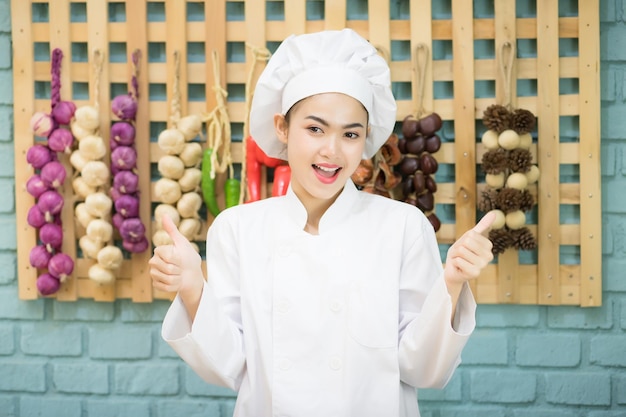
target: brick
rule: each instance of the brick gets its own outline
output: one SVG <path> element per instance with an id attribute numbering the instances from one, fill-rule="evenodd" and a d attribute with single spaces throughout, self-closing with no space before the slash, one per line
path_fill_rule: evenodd
<path id="1" fill-rule="evenodd" d="M 505 403 L 529 403 L 534 401 L 536 397 L 537 381 L 535 375 L 517 371 L 472 371 L 470 374 L 470 385 L 471 399 L 476 402 Z"/>
<path id="2" fill-rule="evenodd" d="M 226 397 L 236 397 L 237 393 L 230 389 L 210 384 L 207 383 L 198 376 L 192 369 L 185 365 L 182 365 L 184 370 L 183 374 L 185 383 L 184 384 L 186 391 L 186 393 L 192 396 Z"/>
<path id="3" fill-rule="evenodd" d="M 45 373 L 45 363 L 36 363 L 31 361 L 27 363 L 21 362 L 0 363 L 0 375 L 3 375 L 0 379 L 0 391 L 40 393 L 46 390 Z"/>
<path id="4" fill-rule="evenodd" d="M 135 303 L 129 300 L 122 300 L 120 304 L 121 308 L 121 313 L 120 317 L 123 322 L 131 323 L 136 322 L 162 322 L 171 302 L 156 301 L 152 303 Z"/>
<path id="5" fill-rule="evenodd" d="M 421 417 L 429 416 L 432 417 L 474 417 L 497 416 L 499 417 L 506 416 L 507 411 L 507 407 L 487 406 L 478 406 L 472 405 L 471 409 L 466 406 L 452 407 L 447 407 L 443 408 L 441 405 L 431 406 L 427 405 L 423 406 L 420 403 L 420 406 Z M 424 413 L 421 412 L 422 408 L 424 408 Z"/>
<path id="6" fill-rule="evenodd" d="M 624 126 L 623 122 L 624 114 L 626 114 L 626 105 L 622 104 L 618 105 L 604 106 L 601 115 L 602 137 L 602 141 L 616 139 L 621 141 L 624 137 Z"/>
<path id="7" fill-rule="evenodd" d="M 54 417 L 81 417 L 82 413 L 81 398 L 67 398 L 33 397 L 22 397 L 20 401 L 20 416 Z"/>
<path id="8" fill-rule="evenodd" d="M 53 365 L 52 370 L 52 382 L 57 391 L 67 393 L 98 394 L 109 394 L 109 378 L 108 365 L 103 364 L 83 363 L 63 363 Z"/>
<path id="9" fill-rule="evenodd" d="M 12 106 L 8 106 L 0 106 L 0 124 L 3 128 L 0 131 L 0 142 L 12 142 L 14 137 L 13 133 L 14 129 L 13 120 L 13 111 Z"/>
<path id="10" fill-rule="evenodd" d="M 11 2 L 8 0 L 2 0 L 0 3 L 0 32 L 11 33 L 11 16 L 9 4 Z"/>
<path id="11" fill-rule="evenodd" d="M 602 56 L 603 61 L 613 62 L 614 61 L 622 61 L 626 60 L 626 28 L 622 25 L 607 25 L 600 33 L 600 56 Z"/>
<path id="12" fill-rule="evenodd" d="M 621 329 L 626 329 L 626 300 L 622 300 L 621 302 L 620 315 L 620 325 Z"/>
<path id="13" fill-rule="evenodd" d="M 602 6 L 600 6 L 600 22 L 606 23 L 607 22 L 612 22 L 616 21 L 617 16 L 617 12 L 616 5 L 614 0 L 604 1 Z"/>
<path id="14" fill-rule="evenodd" d="M 0 355 L 12 355 L 15 351 L 15 347 L 14 326 L 9 324 L 0 326 Z"/>
<path id="15" fill-rule="evenodd" d="M 616 397 L 615 399 L 616 403 L 622 405 L 626 405 L 626 376 L 620 375 L 615 378 L 614 384 L 616 388 L 616 394 L 615 392 Z"/>
<path id="16" fill-rule="evenodd" d="M 115 304 L 106 302 L 95 302 L 91 300 L 80 299 L 74 302 L 59 302 L 53 303 L 52 316 L 54 320 L 65 321 L 105 322 L 113 321 L 115 314 L 114 308 Z"/>
<path id="17" fill-rule="evenodd" d="M 602 176 L 614 176 L 616 173 L 616 167 L 618 154 L 620 157 L 622 153 L 621 147 L 614 145 L 609 145 L 607 146 L 601 146 L 601 158 L 602 162 L 601 167 L 601 172 Z"/>
<path id="18" fill-rule="evenodd" d="M 157 353 L 159 358 L 177 358 L 179 357 L 177 353 L 162 339 L 160 330 L 159 329 L 158 336 L 159 334 L 156 344 L 157 342 Z"/>
<path id="19" fill-rule="evenodd" d="M 457 371 L 444 389 L 420 389 L 418 392 L 419 401 L 422 402 L 434 401 L 459 402 L 462 400 L 462 378 L 460 372 Z"/>
<path id="20" fill-rule="evenodd" d="M 11 41 L 9 35 L 0 35 L 0 69 L 10 69 L 12 61 L 11 60 L 12 56 L 11 47 Z"/>
<path id="21" fill-rule="evenodd" d="M 614 250 L 613 240 L 614 240 L 611 227 L 608 226 L 606 219 L 602 226 L 603 233 L 602 238 L 602 255 L 608 255 L 613 254 Z M 605 219 L 609 218 L 612 216 L 605 216 Z"/>
<path id="22" fill-rule="evenodd" d="M 148 400 L 142 401 L 121 401 L 117 399 L 115 401 L 107 400 L 88 400 L 85 405 L 87 416 L 108 417 L 120 417 L 124 416 L 141 417 L 150 417 L 150 403 Z"/>
<path id="23" fill-rule="evenodd" d="M 615 410 L 617 411 L 590 411 L 587 415 L 586 413 L 586 417 L 626 417 L 626 411 L 619 411 Z"/>
<path id="24" fill-rule="evenodd" d="M 25 301 L 18 299 L 16 288 L 0 288 L 0 319 L 14 319 L 37 320 L 42 320 L 44 316 L 44 300 L 42 299 Z"/>
<path id="25" fill-rule="evenodd" d="M 21 332 L 20 347 L 23 352 L 28 355 L 67 356 L 80 356 L 82 353 L 82 332 L 81 327 L 56 323 L 54 322 L 41 322 L 37 323 L 29 323 L 21 326 Z"/>
<path id="26" fill-rule="evenodd" d="M 516 354 L 516 363 L 521 366 L 568 367 L 574 367 L 580 365 L 581 353 L 581 344 L 579 336 L 575 333 L 566 335 L 544 334 L 537 334 L 520 335 L 517 339 Z"/>
<path id="27" fill-rule="evenodd" d="M 0 285 L 4 285 L 16 282 L 17 276 L 17 262 L 16 258 L 15 253 L 9 252 L 0 253 Z"/>
<path id="28" fill-rule="evenodd" d="M 534 306 L 520 306 L 508 305 L 504 306 L 496 305 L 479 305 L 476 314 L 477 327 L 534 327 L 538 325 L 539 321 L 539 310 Z"/>
<path id="29" fill-rule="evenodd" d="M 114 389 L 115 393 L 127 395 L 174 395 L 180 392 L 178 365 L 117 365 L 115 368 Z M 175 415 L 185 415 L 182 413 L 175 413 Z"/>
<path id="30" fill-rule="evenodd" d="M 3 197 L 0 200 L 0 213 L 11 213 L 11 214 L 15 212 L 15 197 L 14 180 L 0 180 L 0 195 Z"/>
<path id="31" fill-rule="evenodd" d="M 575 417 L 580 415 L 579 413 L 572 410 L 561 411 L 557 410 L 551 410 L 539 408 L 533 408 L 531 409 L 513 410 L 513 417 L 539 417 L 537 416 L 546 417 Z"/>
<path id="32" fill-rule="evenodd" d="M 221 417 L 226 415 L 221 415 L 219 401 L 212 401 L 202 400 L 198 401 L 178 400 L 173 400 L 169 401 L 159 401 L 156 405 L 156 412 L 155 417 L 184 416 Z"/>
<path id="33" fill-rule="evenodd" d="M 4 87 L 2 89 L 2 94 L 0 94 L 0 104 L 13 105 L 13 82 L 12 71 L 8 69 L 5 70 L 0 70 L 0 85 Z M 13 153 L 10 153 L 11 157 L 13 156 Z"/>
<path id="34" fill-rule="evenodd" d="M 138 327 L 124 327 L 116 328 L 97 326 L 92 326 L 89 330 L 89 351 L 90 357 L 98 359 L 147 359 L 151 357 L 152 337 L 151 330 L 146 328 Z"/>
<path id="35" fill-rule="evenodd" d="M 603 211 L 606 213 L 616 213 L 623 214 L 626 210 L 625 199 L 622 191 L 626 185 L 626 180 L 622 177 L 618 177 L 616 178 L 608 178 L 603 181 L 604 192 L 603 195 Z M 619 223 L 621 230 L 619 231 L 614 231 L 614 236 L 622 236 L 623 239 L 624 232 L 623 221 L 620 219 L 615 219 L 614 223 Z M 622 166 L 626 166 L 626 162 L 622 161 Z"/>
<path id="36" fill-rule="evenodd" d="M 0 235 L 0 250 L 17 250 L 16 241 L 16 226 L 15 219 L 13 215 L 10 217 L 0 217 L 0 229 L 2 232 Z M 0 160 L 3 158 L 0 156 Z"/>
<path id="37" fill-rule="evenodd" d="M 6 396 L 0 395 L 0 410 L 2 410 L 3 416 L 8 417 L 19 417 L 17 407 L 17 403 L 16 399 L 12 396 Z"/>
<path id="38" fill-rule="evenodd" d="M 592 338 L 590 342 L 590 363 L 605 366 L 617 366 L 626 367 L 626 336 L 608 335 L 600 335 Z"/>
<path id="39" fill-rule="evenodd" d="M 506 333 L 491 330 L 477 329 L 472 335 L 463 351 L 462 358 L 463 364 L 480 365 L 505 365 L 508 361 L 508 343 Z"/>
<path id="40" fill-rule="evenodd" d="M 626 292 L 626 279 L 624 279 L 624 271 L 626 271 L 626 260 L 618 257 L 611 257 L 606 259 L 603 266 L 605 279 L 603 287 L 605 291 L 612 292 Z M 621 252 L 622 246 L 626 243 L 620 239 L 615 244 L 620 246 L 616 248 L 617 252 Z M 624 230 L 614 230 L 613 232 L 621 233 Z"/>
<path id="41" fill-rule="evenodd" d="M 236 401 L 234 400 L 222 400 L 220 403 L 221 416 L 233 416 L 234 414 L 235 405 Z M 422 415 L 422 417 L 427 417 L 423 415 Z"/>
<path id="42" fill-rule="evenodd" d="M 547 323 L 550 328 L 563 329 L 610 329 L 612 326 L 612 310 L 611 305 L 605 302 L 601 307 L 584 309 L 573 306 L 562 306 L 548 307 Z"/>
<path id="43" fill-rule="evenodd" d="M 554 404 L 560 404 L 584 406 L 607 406 L 611 404 L 611 389 L 610 376 L 605 373 L 582 372 L 570 373 L 563 372 L 546 374 L 545 379 L 545 395 L 547 402 Z"/>
<path id="44" fill-rule="evenodd" d="M 611 102 L 615 101 L 616 97 L 617 85 L 617 75 L 615 69 L 608 69 L 604 70 L 601 70 L 601 77 L 602 81 L 601 86 L 601 100 Z"/>

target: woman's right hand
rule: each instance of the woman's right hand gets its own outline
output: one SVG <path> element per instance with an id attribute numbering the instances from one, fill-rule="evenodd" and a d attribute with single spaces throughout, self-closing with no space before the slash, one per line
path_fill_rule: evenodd
<path id="1" fill-rule="evenodd" d="M 171 219 L 167 216 L 163 216 L 162 225 L 171 238 L 174 244 L 159 246 L 155 248 L 153 257 L 149 260 L 150 274 L 154 288 L 161 291 L 170 292 L 178 292 L 193 320 L 203 288 L 204 280 L 201 257 L 187 239 L 179 231 Z"/>

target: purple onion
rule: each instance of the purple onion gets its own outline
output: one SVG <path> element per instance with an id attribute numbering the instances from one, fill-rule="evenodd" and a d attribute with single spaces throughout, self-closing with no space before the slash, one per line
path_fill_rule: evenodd
<path id="1" fill-rule="evenodd" d="M 52 188 L 58 188 L 63 185 L 66 177 L 66 169 L 60 162 L 56 161 L 51 161 L 42 168 L 40 174 L 41 179 L 45 183 L 47 187 Z"/>
<path id="2" fill-rule="evenodd" d="M 112 111 L 119 119 L 124 120 L 134 120 L 136 115 L 137 109 L 137 103 L 135 99 L 130 94 L 116 96 L 112 101 L 111 106 Z"/>
<path id="3" fill-rule="evenodd" d="M 63 253 L 58 253 L 51 257 L 48 263 L 48 270 L 51 275 L 56 278 L 63 282 L 67 279 L 68 276 L 72 274 L 74 267 L 74 262 L 71 257 Z"/>
<path id="4" fill-rule="evenodd" d="M 115 150 L 120 144 L 112 138 L 109 139 L 110 149 L 111 151 Z"/>
<path id="5" fill-rule="evenodd" d="M 141 241 L 142 238 L 145 238 L 145 227 L 139 218 L 135 217 L 125 219 L 122 223 L 119 230 L 121 236 L 123 240 L 133 243 L 137 243 Z"/>
<path id="6" fill-rule="evenodd" d="M 37 229 L 47 223 L 45 216 L 41 211 L 37 205 L 33 205 L 29 210 L 27 216 L 27 221 L 30 226 Z"/>
<path id="7" fill-rule="evenodd" d="M 70 155 L 71 150 L 74 140 L 72 133 L 68 129 L 62 128 L 58 128 L 53 131 L 50 135 L 48 139 L 48 145 L 50 149 L 56 152 L 64 152 Z"/>
<path id="8" fill-rule="evenodd" d="M 113 184 L 114 188 L 118 190 L 121 194 L 130 194 L 135 193 L 138 189 L 138 176 L 134 173 L 130 171 L 121 171 L 114 176 Z"/>
<path id="9" fill-rule="evenodd" d="M 131 147 L 127 146 L 119 146 L 111 152 L 111 167 L 116 169 L 123 170 L 131 170 L 136 166 L 137 154 L 135 149 Z"/>
<path id="10" fill-rule="evenodd" d="M 52 160 L 52 154 L 50 150 L 47 146 L 37 144 L 30 147 L 27 152 L 26 157 L 27 162 L 32 165 L 36 169 L 41 169 L 45 165 Z"/>
<path id="11" fill-rule="evenodd" d="M 120 213 L 115 213 L 112 217 L 112 223 L 114 227 L 119 231 L 125 219 Z"/>
<path id="12" fill-rule="evenodd" d="M 40 175 L 34 173 L 28 180 L 26 184 L 26 189 L 29 194 L 36 198 L 38 198 L 44 193 L 49 190 L 49 188 L 42 179 Z"/>
<path id="13" fill-rule="evenodd" d="M 56 293 L 59 289 L 61 285 L 59 279 L 55 278 L 49 273 L 44 273 L 37 278 L 36 285 L 38 290 L 41 294 L 45 296 L 50 295 Z"/>
<path id="14" fill-rule="evenodd" d="M 63 234 L 62 227 L 53 223 L 47 223 L 41 227 L 39 233 L 39 237 L 43 245 L 45 245 L 47 250 L 50 252 L 54 250 L 60 250 L 63 240 Z"/>
<path id="15" fill-rule="evenodd" d="M 60 213 L 63 207 L 64 203 L 63 197 L 56 191 L 50 190 L 40 195 L 39 199 L 37 203 L 38 208 L 43 212 L 47 220 L 53 216 Z"/>
<path id="16" fill-rule="evenodd" d="M 131 146 L 134 142 L 136 133 L 135 128 L 131 123 L 127 122 L 117 122 L 112 125 L 110 132 L 110 138 L 111 142 L 115 142 L 117 144 L 125 146 Z"/>
<path id="17" fill-rule="evenodd" d="M 116 201 L 123 195 L 117 188 L 116 188 L 113 187 L 109 189 L 109 194 L 114 203 Z"/>
<path id="18" fill-rule="evenodd" d="M 53 117 L 57 123 L 66 125 L 70 123 L 74 115 L 76 109 L 76 105 L 70 101 L 60 101 L 53 108 L 51 113 Z"/>
<path id="19" fill-rule="evenodd" d="M 37 112 L 30 118 L 30 126 L 31 130 L 36 136 L 41 137 L 48 137 L 50 134 L 57 126 L 54 120 L 51 115 L 41 112 Z"/>
<path id="20" fill-rule="evenodd" d="M 138 198 L 128 195 L 122 195 L 114 202 L 116 212 L 121 214 L 125 218 L 129 218 L 138 217 L 139 213 L 139 202 Z"/>
<path id="21" fill-rule="evenodd" d="M 122 243 L 123 248 L 132 253 L 140 253 L 145 251 L 149 247 L 149 243 L 146 237 L 145 236 L 136 242 L 126 241 L 128 240 L 123 240 Z"/>
<path id="22" fill-rule="evenodd" d="M 43 245 L 39 245 L 32 248 L 29 254 L 29 260 L 31 265 L 35 268 L 40 269 L 47 268 L 52 255 Z"/>

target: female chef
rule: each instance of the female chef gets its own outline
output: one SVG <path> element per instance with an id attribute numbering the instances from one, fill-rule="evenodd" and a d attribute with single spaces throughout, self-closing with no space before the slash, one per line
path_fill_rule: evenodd
<path id="1" fill-rule="evenodd" d="M 362 158 L 371 158 L 390 135 L 396 119 L 396 105 L 390 89 L 390 69 L 371 44 L 349 29 L 288 37 L 275 52 L 258 81 L 251 108 L 250 131 L 260 147 L 271 157 L 287 159 L 293 174 L 287 195 L 237 206 L 220 213 L 208 231 L 206 257 L 208 280 L 204 279 L 200 257 L 167 217 L 163 223 L 174 244 L 157 248 L 149 265 L 155 289 L 178 292 L 163 322 L 162 337 L 207 382 L 238 391 L 234 414 L 238 417 L 282 416 L 375 417 L 419 416 L 415 387 L 444 387 L 460 362 L 460 353 L 474 327 L 475 303 L 466 280 L 476 277 L 492 258 L 490 241 L 482 235 L 494 219 L 486 217 L 449 248 L 444 272 L 433 228 L 421 212 L 409 204 L 358 191 L 350 178 Z"/>

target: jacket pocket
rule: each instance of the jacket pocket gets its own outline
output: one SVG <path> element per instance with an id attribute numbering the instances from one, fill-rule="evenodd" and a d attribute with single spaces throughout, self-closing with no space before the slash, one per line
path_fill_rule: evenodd
<path id="1" fill-rule="evenodd" d="M 378 283 L 367 282 L 354 284 L 348 296 L 348 330 L 351 338 L 361 345 L 370 348 L 387 348 L 396 347 L 398 342 L 398 308 L 397 299 L 398 295 L 394 293 L 392 289 Z"/>

